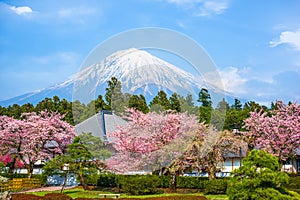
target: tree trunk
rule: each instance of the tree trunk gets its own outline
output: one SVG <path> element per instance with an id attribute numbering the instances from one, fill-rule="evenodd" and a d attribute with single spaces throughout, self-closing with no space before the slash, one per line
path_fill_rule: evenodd
<path id="1" fill-rule="evenodd" d="M 209 180 L 215 179 L 216 177 L 215 172 L 216 174 L 216 168 L 214 164 L 209 164 L 208 167 L 208 174 Z"/>
<path id="2" fill-rule="evenodd" d="M 15 167 L 16 159 L 14 156 L 13 161 L 10 165 L 9 168 L 9 174 L 13 174 Z"/>
<path id="3" fill-rule="evenodd" d="M 31 178 L 32 177 L 33 169 L 33 164 L 29 163 L 31 164 L 26 165 L 27 170 L 28 174 L 28 178 Z"/>
<path id="4" fill-rule="evenodd" d="M 81 172 L 78 173 L 78 174 L 80 181 L 81 185 L 82 185 L 84 190 L 89 190 L 89 188 L 87 184 L 86 184 L 83 176 Z"/>
<path id="5" fill-rule="evenodd" d="M 169 188 L 171 192 L 176 192 L 176 175 L 177 174 L 173 173 L 172 172 L 171 177 L 169 185 Z"/>
<path id="6" fill-rule="evenodd" d="M 61 189 L 61 193 L 65 192 L 64 191 L 64 189 L 66 185 L 69 173 L 69 171 L 68 169 L 65 175 L 65 179 Z"/>

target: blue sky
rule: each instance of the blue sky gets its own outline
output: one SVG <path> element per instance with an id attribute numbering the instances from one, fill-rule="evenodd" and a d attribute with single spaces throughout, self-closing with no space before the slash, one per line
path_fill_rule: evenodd
<path id="1" fill-rule="evenodd" d="M 62 82 L 80 70 L 80 65 L 92 49 L 108 38 L 121 32 L 136 28 L 151 27 L 158 27 L 171 29 L 191 37 L 203 47 L 215 62 L 222 77 L 225 88 L 238 97 L 267 104 L 274 100 L 295 101 L 300 99 L 300 1 L 296 0 L 285 1 L 277 0 L 253 0 L 249 1 L 227 0 L 103 0 L 62 0 L 58 1 L 46 0 L 0 1 L 0 83 L 1 87 L 0 100 L 6 99 Z"/>

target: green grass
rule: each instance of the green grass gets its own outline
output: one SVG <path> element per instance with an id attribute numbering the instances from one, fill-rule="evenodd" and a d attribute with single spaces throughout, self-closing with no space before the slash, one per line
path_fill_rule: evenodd
<path id="1" fill-rule="evenodd" d="M 65 194 L 73 198 L 83 197 L 86 198 L 98 198 L 100 197 L 99 194 L 106 194 L 111 192 L 96 191 L 90 190 L 92 191 L 85 191 L 82 189 L 78 188 L 74 188 L 72 189 L 68 189 L 64 191 L 64 195 Z M 173 193 L 175 194 L 165 194 L 145 195 L 139 195 L 135 196 L 131 195 L 121 194 L 120 198 L 137 198 L 146 199 L 152 197 L 174 196 L 179 196 L 184 194 Z M 226 195 L 204 195 L 201 193 L 195 193 L 191 194 L 185 194 L 183 195 L 200 196 L 204 196 L 208 198 L 210 200 L 226 200 L 228 199 Z M 60 193 L 60 191 L 51 191 L 53 192 L 47 191 L 41 191 L 39 192 L 28 192 L 28 194 L 33 194 L 39 196 L 44 196 L 45 194 L 52 193 Z"/>

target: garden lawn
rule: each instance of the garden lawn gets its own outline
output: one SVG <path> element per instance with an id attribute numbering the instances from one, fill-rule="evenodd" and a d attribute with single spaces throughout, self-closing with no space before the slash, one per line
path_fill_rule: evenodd
<path id="1" fill-rule="evenodd" d="M 164 197 L 183 196 L 196 196 L 198 197 L 203 196 L 210 200 L 226 200 L 228 199 L 226 195 L 205 195 L 201 193 L 183 194 L 175 193 L 173 194 L 165 194 L 145 195 L 134 195 L 136 196 L 131 195 L 121 194 L 120 198 L 132 198 L 132 199 L 136 198 L 143 199 L 160 197 Z M 72 189 L 68 189 L 64 191 L 64 193 L 74 199 L 77 198 L 100 198 L 99 194 L 107 194 L 111 192 L 109 192 L 92 190 L 86 191 L 80 188 L 74 188 Z M 39 192 L 29 192 L 26 194 L 33 194 L 37 196 L 43 196 L 50 193 L 60 193 L 60 191 L 41 191 Z"/>

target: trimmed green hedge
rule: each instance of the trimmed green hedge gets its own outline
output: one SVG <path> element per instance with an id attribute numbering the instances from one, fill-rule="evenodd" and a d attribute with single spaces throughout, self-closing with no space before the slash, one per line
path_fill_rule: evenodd
<path id="1" fill-rule="evenodd" d="M 145 175 L 126 175 L 106 174 L 102 174 L 94 175 L 96 174 L 86 177 L 86 184 L 94 186 L 101 188 L 112 188 L 116 187 L 122 190 L 123 192 L 135 195 L 138 194 L 152 194 L 158 192 L 155 188 L 168 188 L 170 181 L 170 176 Z M 218 179 L 215 181 L 209 181 L 207 177 L 199 177 L 177 176 L 177 188 L 192 189 L 197 189 L 205 192 L 208 194 L 225 194 L 227 186 L 227 181 L 222 179 Z"/>
<path id="2" fill-rule="evenodd" d="M 120 187 L 122 192 L 132 195 L 139 195 L 156 194 L 160 192 L 157 189 L 160 183 L 160 178 L 159 180 L 158 176 L 145 175 L 145 176 L 132 175 L 130 176 L 120 176 L 118 177 L 119 187 Z"/>
<path id="3" fill-rule="evenodd" d="M 228 183 L 228 179 L 213 179 L 215 180 L 206 181 L 204 189 L 204 194 L 226 194 L 227 187 Z"/>
<path id="4" fill-rule="evenodd" d="M 194 177 L 184 176 L 181 176 L 177 177 L 177 188 L 195 189 L 204 190 L 207 180 L 208 182 L 208 177 Z"/>
<path id="5" fill-rule="evenodd" d="M 86 178 L 86 183 L 100 188 L 118 188 L 123 190 L 125 186 L 126 193 L 132 193 L 129 187 L 133 188 L 137 188 L 138 192 L 147 193 L 147 190 L 151 190 L 153 189 L 145 189 L 145 191 L 138 187 L 147 187 L 148 183 L 150 186 L 154 185 L 158 188 L 169 188 L 170 176 L 145 175 L 127 175 L 105 174 L 99 174 L 97 175 L 91 175 Z M 181 176 L 177 176 L 177 188 L 188 189 L 197 189 L 204 192 L 206 194 L 226 194 L 227 183 L 230 178 L 218 178 L 214 180 L 208 180 L 208 177 L 197 177 Z M 300 191 L 300 177 L 291 177 L 289 182 L 290 183 L 286 185 L 286 189 L 295 191 L 299 193 Z M 144 186 L 142 182 L 146 182 Z M 128 187 L 123 185 L 126 183 Z M 126 182 L 128 179 L 128 183 Z"/>

